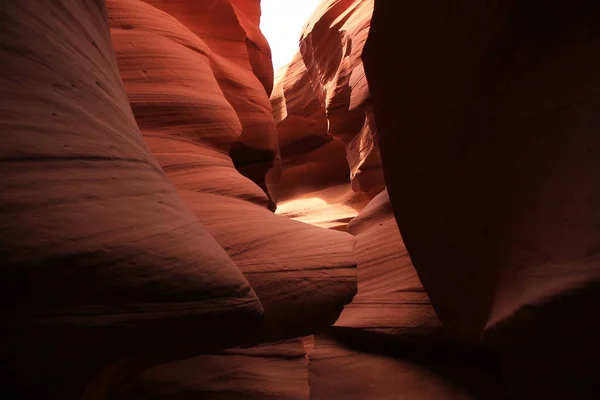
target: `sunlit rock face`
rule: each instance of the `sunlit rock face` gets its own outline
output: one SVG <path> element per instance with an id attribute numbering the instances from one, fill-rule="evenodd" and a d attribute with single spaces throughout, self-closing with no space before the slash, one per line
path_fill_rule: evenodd
<path id="1" fill-rule="evenodd" d="M 301 36 L 299 52 L 291 62 L 277 73 L 271 101 L 281 143 L 282 173 L 280 184 L 283 199 L 301 193 L 316 191 L 350 182 L 354 192 L 368 194 L 372 197 L 383 189 L 384 185 L 376 139 L 376 128 L 369 103 L 369 91 L 360 57 L 367 37 L 373 6 L 373 1 L 332 1 L 323 1 L 306 24 Z"/>
<path id="2" fill-rule="evenodd" d="M 301 54 L 297 53 L 291 63 L 280 69 L 276 74 L 274 91 L 271 96 L 274 118 L 277 124 L 282 164 L 282 170 L 279 186 L 280 204 L 291 198 L 298 197 L 310 192 L 322 190 L 330 187 L 349 183 L 350 172 L 343 143 L 328 134 L 328 123 L 324 105 L 317 96 L 311 83 Z"/>
<path id="3" fill-rule="evenodd" d="M 375 139 L 377 132 L 369 104 L 369 90 L 362 63 L 361 55 L 369 30 L 373 7 L 373 1 L 367 0 L 343 1 L 337 0 L 322 1 L 305 26 L 300 41 L 300 51 L 317 98 L 324 106 L 328 123 L 328 134 L 345 144 L 353 190 L 357 192 L 380 192 L 384 186 L 379 154 Z"/>
<path id="4" fill-rule="evenodd" d="M 113 38 L 124 80 L 135 114 L 153 153 L 160 153 L 164 161 L 160 166 L 179 169 L 178 179 L 198 185 L 198 174 L 205 173 L 208 166 L 215 183 L 208 190 L 219 192 L 229 187 L 235 196 L 263 204 L 276 201 L 271 180 L 277 181 L 277 138 L 267 92 L 271 90 L 272 80 L 269 48 L 259 29 L 251 7 L 242 11 L 229 1 L 210 2 L 115 0 L 108 2 Z M 166 147 L 158 132 L 164 130 L 165 124 L 178 139 Z M 256 183 L 262 190 L 239 174 L 222 175 L 232 162 L 245 175 Z M 205 156 L 189 149 L 195 142 L 203 142 Z M 186 169 L 181 164 L 183 154 L 204 159 L 186 163 Z M 152 63 L 145 62 L 141 55 L 160 54 Z M 178 164 L 172 165 L 177 155 Z"/>
<path id="5" fill-rule="evenodd" d="M 186 1 L 172 1 L 109 0 L 107 4 L 112 36 L 123 81 L 141 133 L 166 174 L 192 211 L 243 272 L 256 292 L 265 310 L 263 325 L 248 338 L 248 343 L 305 335 L 332 324 L 356 291 L 356 275 L 353 251 L 354 239 L 351 235 L 315 227 L 275 215 L 266 208 L 268 197 L 258 184 L 244 176 L 234 165 L 240 156 L 251 155 L 265 143 L 277 150 L 277 140 L 268 94 L 270 88 L 265 70 L 270 64 L 269 49 L 257 26 L 256 8 L 246 1 L 241 9 L 228 0 L 201 3 Z M 234 154 L 243 141 L 245 150 L 238 155 Z M 254 53 L 262 48 L 263 58 Z"/>
<path id="6" fill-rule="evenodd" d="M 516 1 L 451 3 L 405 2 L 378 0 L 376 5 L 369 38 L 363 55 L 379 136 L 386 181 L 397 222 L 415 267 L 444 326 L 475 341 L 480 338 L 497 347 L 504 358 L 507 383 L 512 398 L 593 398 L 597 393 L 594 375 L 598 346 L 599 327 L 595 315 L 600 299 L 600 216 L 598 212 L 600 201 L 600 121 L 597 114 L 600 107 L 600 4 L 590 1 L 574 3 L 565 1 L 541 2 Z M 390 50 L 390 43 L 401 51 L 401 57 Z"/>

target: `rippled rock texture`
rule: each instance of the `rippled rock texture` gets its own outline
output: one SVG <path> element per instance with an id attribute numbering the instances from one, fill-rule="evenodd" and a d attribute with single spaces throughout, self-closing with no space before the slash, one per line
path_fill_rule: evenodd
<path id="1" fill-rule="evenodd" d="M 482 350 L 491 347 L 501 359 L 510 398 L 586 398 L 597 393 L 593 375 L 599 328 L 592 314 L 599 304 L 600 260 L 599 247 L 600 166 L 598 133 L 600 39 L 599 7 L 591 0 L 574 5 L 564 1 L 543 2 L 449 3 L 377 1 L 365 51 L 362 31 L 369 26 L 370 14 L 360 11 L 369 1 L 324 1 L 306 25 L 300 43 L 301 66 L 296 59 L 279 73 L 272 101 L 281 136 L 304 141 L 305 131 L 295 132 L 291 120 L 327 120 L 327 127 L 316 124 L 322 142 L 311 141 L 325 155 L 319 159 L 315 150 L 287 158 L 282 152 L 282 181 L 296 179 L 302 187 L 305 182 L 286 172 L 286 165 L 306 172 L 330 164 L 327 174 L 313 173 L 326 181 L 315 192 L 308 186 L 306 199 L 341 183 L 331 172 L 344 169 L 342 158 L 324 150 L 332 136 L 344 145 L 354 191 L 369 190 L 354 172 L 359 158 L 351 145 L 366 114 L 374 155 L 381 153 L 386 180 L 399 233 L 384 222 L 392 216 L 378 196 L 352 220 L 345 229 L 357 236 L 358 294 L 333 327 L 337 340 L 374 337 L 468 345 Z M 285 214 L 300 220 L 331 224 L 342 212 L 335 200 L 319 207 L 311 202 L 302 203 L 284 202 Z M 403 291 L 416 284 L 424 297 L 403 304 Z M 333 215 L 331 220 L 311 214 L 315 210 Z M 311 81 L 312 95 L 299 83 Z M 407 250 L 412 262 L 401 255 Z"/>
<path id="2" fill-rule="evenodd" d="M 260 0 L 54 0 L 7 0 L 0 5 L 1 177 L 0 251 L 1 337 L 0 397 L 36 399 L 315 399 L 596 399 L 600 296 L 600 156 L 600 6 L 594 1 L 403 2 L 390 0 L 323 0 L 304 27 L 294 59 L 273 76 L 269 46 L 260 30 Z"/>
<path id="3" fill-rule="evenodd" d="M 278 71 L 275 81 L 275 89 L 271 97 L 280 138 L 283 170 L 280 183 L 282 194 L 314 191 L 338 184 L 351 182 L 353 191 L 360 193 L 370 193 L 371 197 L 381 191 L 384 185 L 379 152 L 376 139 L 377 131 L 371 110 L 369 91 L 361 58 L 362 51 L 368 34 L 373 7 L 373 1 L 350 1 L 328 0 L 320 4 L 305 26 L 300 39 L 300 50 L 292 62 Z"/>
<path id="4" fill-rule="evenodd" d="M 2 354 L 12 362 L 2 362 L 3 391 L 22 384 L 21 390 L 36 390 L 47 384 L 61 397 L 62 383 L 76 390 L 79 379 L 55 380 L 57 374 L 67 375 L 81 367 L 126 354 L 167 357 L 213 346 L 236 344 L 225 336 L 260 320 L 263 311 L 260 302 L 236 265 L 189 209 L 142 140 L 121 81 L 110 38 L 105 10 L 102 2 L 56 1 L 58 2 L 12 1 L 2 3 L 0 30 L 2 61 L 0 68 L 2 142 L 1 151 L 2 179 L 1 232 Z"/>
<path id="5" fill-rule="evenodd" d="M 218 350 L 237 344 L 250 345 L 272 340 L 308 334 L 332 324 L 357 289 L 352 235 L 314 227 L 272 214 L 278 171 L 278 143 L 268 95 L 272 81 L 268 46 L 258 28 L 259 2 L 218 2 L 208 5 L 186 2 L 107 1 L 84 3 L 66 0 L 57 2 L 13 1 L 2 3 L 2 91 L 2 242 L 3 348 L 3 391 L 31 398 L 49 392 L 61 398 L 78 398 L 84 387 L 104 377 L 104 369 L 116 364 L 120 378 L 161 362 Z"/>
<path id="6" fill-rule="evenodd" d="M 242 141 L 251 155 L 250 147 L 262 152 L 261 143 L 271 143 L 276 149 L 277 139 L 267 89 L 259 79 L 271 65 L 258 62 L 270 58 L 267 47 L 261 58 L 248 51 L 248 43 L 264 42 L 253 15 L 243 19 L 252 9 L 238 8 L 235 1 L 221 0 L 208 3 L 108 0 L 107 5 L 114 45 L 125 88 L 144 139 L 168 177 L 196 216 L 227 252 L 249 281 L 265 307 L 265 320 L 256 340 L 272 340 L 308 334 L 316 327 L 324 327 L 334 322 L 345 303 L 350 301 L 355 291 L 354 239 L 348 234 L 318 228 L 275 215 L 267 209 L 268 197 L 261 186 L 241 174 L 235 164 L 236 156 L 231 151 Z"/>

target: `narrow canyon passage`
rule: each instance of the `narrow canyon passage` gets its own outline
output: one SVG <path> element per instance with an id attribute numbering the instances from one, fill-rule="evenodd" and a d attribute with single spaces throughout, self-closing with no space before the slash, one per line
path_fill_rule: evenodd
<path id="1" fill-rule="evenodd" d="M 593 1 L 406 2 L 391 0 L 324 0 L 294 5 L 290 14 L 309 13 L 287 65 L 271 54 L 278 36 L 264 36 L 266 6 L 285 8 L 283 1 L 261 0 L 6 0 L 0 4 L 0 127 L 0 248 L 1 337 L 0 399 L 108 399 L 459 400 L 596 399 L 600 291 L 600 3 Z"/>

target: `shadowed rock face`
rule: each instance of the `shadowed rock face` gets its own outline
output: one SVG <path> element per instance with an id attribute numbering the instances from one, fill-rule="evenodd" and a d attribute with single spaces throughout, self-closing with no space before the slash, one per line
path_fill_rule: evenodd
<path id="1" fill-rule="evenodd" d="M 2 308 L 0 397 L 82 399 L 454 399 L 595 399 L 599 293 L 600 121 L 600 6 L 591 1 L 413 2 L 377 0 L 324 0 L 305 25 L 296 57 L 273 78 L 269 47 L 260 30 L 260 0 L 109 0 L 105 2 L 10 0 L 0 4 L 1 180 L 0 248 Z"/>
<path id="2" fill-rule="evenodd" d="M 496 358 L 484 349 L 476 347 L 463 347 L 464 343 L 445 329 L 436 314 L 413 266 L 398 229 L 386 190 L 374 196 L 383 189 L 383 178 L 368 86 L 360 58 L 369 27 L 373 3 L 368 1 L 324 1 L 305 26 L 300 43 L 300 52 L 292 62 L 278 72 L 271 101 L 279 130 L 283 171 L 281 176 L 282 198 L 287 200 L 278 207 L 277 213 L 305 222 L 336 229 L 345 229 L 356 237 L 354 253 L 358 263 L 358 293 L 329 331 L 318 336 L 313 351 L 309 352 L 311 399 L 407 398 L 435 398 L 486 399 L 503 398 Z"/>
<path id="3" fill-rule="evenodd" d="M 369 40 L 363 55 L 377 124 L 387 185 L 398 224 L 415 267 L 443 324 L 450 330 L 497 345 L 505 356 L 508 384 L 513 398 L 585 398 L 595 392 L 591 354 L 598 354 L 598 326 L 594 310 L 599 303 L 600 259 L 600 217 L 598 206 L 600 202 L 600 121 L 597 114 L 600 107 L 600 8 L 597 2 L 537 1 L 466 2 L 462 4 L 419 2 L 407 3 L 379 0 L 376 4 Z M 402 57 L 396 57 L 390 46 L 402 49 Z"/>
<path id="4" fill-rule="evenodd" d="M 434 311 L 413 266 L 405 248 L 393 215 L 386 189 L 371 201 L 348 225 L 348 232 L 356 236 L 357 242 L 354 250 L 358 260 L 358 292 L 351 304 L 347 306 L 333 328 L 340 335 L 358 336 L 365 335 L 364 342 L 371 336 L 381 341 L 388 340 L 407 342 L 442 341 L 441 324 Z"/>
<path id="5" fill-rule="evenodd" d="M 300 340 L 295 339 L 282 342 L 265 344 L 248 349 L 233 349 L 217 354 L 203 355 L 183 360 L 152 366 L 118 387 L 107 390 L 99 397 L 92 397 L 103 389 L 101 382 L 88 388 L 86 400 L 105 398 L 116 399 L 165 399 L 217 399 L 221 400 L 242 399 L 304 400 L 310 398 L 308 372 L 308 361 L 305 357 L 305 351 Z M 119 372 L 127 368 L 123 363 L 106 370 L 104 374 L 105 379 L 115 379 Z"/>
<path id="6" fill-rule="evenodd" d="M 459 400 L 500 400 L 504 399 L 499 373 L 492 359 L 477 353 L 471 353 L 462 349 L 447 349 L 443 351 L 417 347 L 398 349 L 394 351 L 387 350 L 383 353 L 374 350 L 372 344 L 365 345 L 362 341 L 351 343 L 333 338 L 327 335 L 316 335 L 314 351 L 310 354 L 309 375 L 311 399 L 340 399 L 357 400 L 374 398 L 386 400 L 403 399 L 436 400 L 440 399 Z"/>
<path id="7" fill-rule="evenodd" d="M 2 362 L 2 390 L 23 384 L 22 390 L 42 390 L 44 379 L 50 386 L 65 383 L 54 375 L 74 368 L 125 354 L 168 357 L 238 343 L 225 337 L 260 317 L 263 309 L 250 286 L 232 260 L 185 205 L 142 140 L 121 81 L 110 38 L 103 2 L 64 1 L 53 2 L 11 1 L 2 3 L 0 14 L 1 65 L 0 73 L 2 141 L 0 152 L 2 172 L 0 230 L 2 341 L 2 354 L 12 362 Z M 77 377 L 67 384 L 77 389 Z"/>

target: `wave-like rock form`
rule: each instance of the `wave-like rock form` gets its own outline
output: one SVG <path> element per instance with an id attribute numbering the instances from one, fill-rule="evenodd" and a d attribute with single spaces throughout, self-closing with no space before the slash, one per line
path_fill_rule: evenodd
<path id="1" fill-rule="evenodd" d="M 354 191 L 376 194 L 384 188 L 384 183 L 376 137 L 377 132 L 369 102 L 369 92 L 360 55 L 367 37 L 373 6 L 373 1 L 351 1 L 329 0 L 321 3 L 305 26 L 300 41 L 300 54 L 278 72 L 271 98 L 281 141 L 290 144 L 291 151 L 285 151 L 283 145 L 281 155 L 284 168 L 281 180 L 282 188 L 293 187 L 296 193 L 305 186 L 305 191 L 315 191 L 351 180 Z M 343 147 L 345 151 L 345 163 L 341 158 Z"/>
<path id="2" fill-rule="evenodd" d="M 232 349 L 221 353 L 199 356 L 179 361 L 156 365 L 142 371 L 129 378 L 123 383 L 114 385 L 102 393 L 103 385 L 97 385 L 90 389 L 88 397 L 82 400 L 110 399 L 115 400 L 142 400 L 195 399 L 199 398 L 209 400 L 250 399 L 305 400 L 310 398 L 308 372 L 308 363 L 302 343 L 298 339 L 277 343 L 266 344 L 247 349 Z M 104 375 L 113 383 L 118 381 L 119 371 L 131 371 L 132 364 L 122 363 L 113 367 Z M 92 397 L 101 392 L 103 397 Z"/>
<path id="3" fill-rule="evenodd" d="M 312 86 L 301 54 L 297 53 L 291 62 L 276 73 L 275 85 L 271 98 L 273 113 L 277 126 L 282 166 L 279 188 L 280 201 L 285 201 L 312 192 L 348 183 L 350 174 L 344 144 L 327 133 L 328 123 L 324 106 L 317 97 Z"/>
<path id="4" fill-rule="evenodd" d="M 113 50 L 103 2 L 66 0 L 48 1 L 4 1 L 0 7 L 0 69 L 1 177 L 0 251 L 2 277 L 0 281 L 3 355 L 1 391 L 20 385 L 21 395 L 32 389 L 69 398 L 61 389 L 78 391 L 78 368 L 127 353 L 146 356 L 178 356 L 237 343 L 225 337 L 261 318 L 262 308 L 246 279 L 225 252 L 190 211 L 143 142 L 124 90 Z M 209 336 L 210 330 L 220 330 L 217 335 Z"/>
<path id="5" fill-rule="evenodd" d="M 223 0 L 207 2 L 195 2 L 187 0 L 166 1 L 162 0 L 150 0 L 146 1 L 111 1 L 114 7 L 135 9 L 135 4 L 147 11 L 149 5 L 167 14 L 160 17 L 153 12 L 155 23 L 157 19 L 176 19 L 180 25 L 176 29 L 173 22 L 163 22 L 162 28 L 168 28 L 162 34 L 175 42 L 189 37 L 194 43 L 191 48 L 194 52 L 200 44 L 199 53 L 208 52 L 207 57 L 213 74 L 203 74 L 196 78 L 201 80 L 213 75 L 226 100 L 235 111 L 241 127 L 241 132 L 236 132 L 237 138 L 228 151 L 238 170 L 258 184 L 269 197 L 269 207 L 274 208 L 277 199 L 276 186 L 279 179 L 279 162 L 277 134 L 268 97 L 272 89 L 273 74 L 269 47 L 258 27 L 260 15 L 260 1 Z M 133 27 L 134 34 L 138 25 L 143 29 L 145 22 L 139 19 L 145 11 L 136 10 L 134 14 L 121 16 L 125 18 L 139 18 L 135 23 L 117 20 L 113 26 L 119 28 L 118 24 Z M 173 75 L 186 76 L 182 71 L 172 71 Z M 191 39 L 188 33 L 179 33 L 183 30 L 193 34 Z M 182 87 L 185 82 L 176 82 Z M 183 49 L 171 49 L 168 51 L 177 51 Z M 110 13 L 118 18 L 117 13 Z"/>
<path id="6" fill-rule="evenodd" d="M 351 300 L 356 290 L 356 274 L 353 254 L 354 238 L 348 234 L 318 228 L 275 215 L 264 207 L 267 199 L 260 187 L 239 173 L 229 155 L 244 135 L 265 134 L 275 128 L 267 92 L 254 74 L 246 45 L 233 34 L 242 31 L 243 19 L 237 14 L 235 4 L 227 0 L 205 3 L 169 1 L 109 0 L 108 5 L 110 22 L 120 70 L 138 125 L 155 157 L 188 205 L 246 276 L 265 308 L 265 321 L 249 341 L 273 340 L 309 334 L 334 322 L 345 304 Z"/>
<path id="7" fill-rule="evenodd" d="M 347 230 L 356 237 L 355 253 L 358 261 L 358 292 L 351 303 L 346 307 L 334 326 L 335 331 L 355 337 L 362 337 L 365 343 L 369 338 L 373 340 L 396 340 L 406 342 L 434 341 L 439 342 L 443 341 L 442 326 L 419 279 L 401 238 L 390 204 L 386 189 L 371 201 L 348 225 Z"/>
<path id="8" fill-rule="evenodd" d="M 315 93 L 325 109 L 328 122 L 328 134 L 340 140 L 345 145 L 354 191 L 378 193 L 384 186 L 379 154 L 375 139 L 377 130 L 370 110 L 369 99 L 369 91 L 361 58 L 362 51 L 368 35 L 373 9 L 373 0 L 326 0 L 319 5 L 305 26 L 300 39 L 300 51 Z"/>
<path id="9" fill-rule="evenodd" d="M 595 314 L 600 301 L 600 215 L 597 208 L 600 203 L 600 121 L 597 114 L 600 109 L 600 6 L 597 2 L 537 1 L 463 2 L 459 6 L 446 0 L 432 8 L 430 3 L 377 0 L 369 39 L 363 55 L 377 122 L 386 180 L 398 225 L 419 276 L 444 326 L 474 340 L 481 338 L 498 347 L 505 358 L 508 383 L 513 398 L 592 398 L 596 395 L 594 374 L 600 331 Z M 389 43 L 402 50 L 401 58 L 389 51 Z"/>
<path id="10" fill-rule="evenodd" d="M 389 399 L 396 398 L 467 399 L 594 399 L 600 330 L 595 313 L 600 307 L 599 123 L 600 95 L 600 5 L 593 1 L 526 1 L 409 3 L 389 0 L 324 0 L 304 28 L 295 59 L 277 74 L 274 90 L 269 47 L 259 29 L 260 0 L 108 0 L 108 21 L 103 0 L 9 1 L 0 4 L 1 178 L 0 251 L 2 279 L 0 397 L 100 400 L 124 398 Z"/>
<path id="11" fill-rule="evenodd" d="M 310 353 L 309 376 L 311 399 L 334 399 L 355 400 L 370 399 L 393 400 L 398 399 L 439 400 L 504 400 L 504 396 L 498 368 L 493 358 L 479 353 L 471 354 L 461 349 L 429 350 L 418 347 L 402 348 L 392 352 L 388 350 L 384 353 L 375 352 L 373 348 L 368 346 L 364 348 L 364 343 L 360 340 L 349 343 L 320 333 L 315 338 L 314 350 Z"/>

